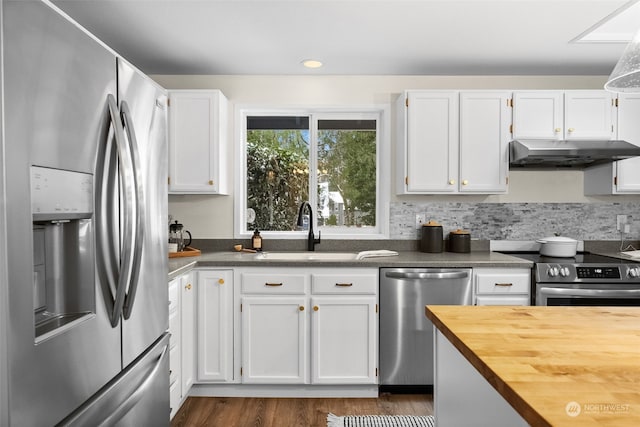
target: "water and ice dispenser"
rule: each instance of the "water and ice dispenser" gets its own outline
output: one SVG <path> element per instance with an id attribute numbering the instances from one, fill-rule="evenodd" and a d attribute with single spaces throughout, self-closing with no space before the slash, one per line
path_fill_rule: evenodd
<path id="1" fill-rule="evenodd" d="M 96 309 L 95 260 L 93 238 L 93 175 L 89 174 L 36 166 L 31 166 L 31 200 L 33 223 L 33 296 L 35 335 L 35 343 L 40 342 L 77 324 L 92 317 Z"/>

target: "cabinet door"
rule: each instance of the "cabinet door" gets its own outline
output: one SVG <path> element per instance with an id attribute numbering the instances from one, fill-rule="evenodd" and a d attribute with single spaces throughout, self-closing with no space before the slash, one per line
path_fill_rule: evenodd
<path id="1" fill-rule="evenodd" d="M 181 344 L 180 305 L 180 278 L 178 277 L 170 281 L 168 285 L 169 289 L 168 293 L 169 297 L 169 318 L 170 346 L 169 361 L 170 370 L 169 374 L 171 419 L 179 408 L 182 395 L 181 392 Z"/>
<path id="2" fill-rule="evenodd" d="M 618 97 L 618 133 L 617 138 L 640 146 L 640 95 L 636 94 L 620 94 Z M 640 157 L 636 157 L 616 162 L 615 192 L 618 193 L 640 193 Z"/>
<path id="3" fill-rule="evenodd" d="M 608 140 L 613 139 L 615 135 L 614 116 L 614 94 L 603 90 L 577 90 L 575 91 L 566 91 L 564 95 L 564 127 L 565 131 L 564 136 L 567 139 L 604 139 Z"/>
<path id="4" fill-rule="evenodd" d="M 232 311 L 233 301 L 233 270 L 200 270 L 198 274 L 198 359 L 197 365 L 198 381 L 231 381 L 233 377 L 232 371 L 233 349 L 233 315 Z"/>
<path id="5" fill-rule="evenodd" d="M 513 139 L 563 139 L 563 92 L 559 91 L 518 91 L 513 93 Z"/>
<path id="6" fill-rule="evenodd" d="M 408 101 L 406 121 L 407 132 L 406 137 L 406 172 L 405 185 L 408 193 L 448 193 L 457 192 L 458 168 L 458 92 L 415 91 L 408 93 Z"/>
<path id="7" fill-rule="evenodd" d="M 180 277 L 181 297 L 181 396 L 186 396 L 194 381 L 195 363 L 195 335 L 196 331 L 195 324 L 196 309 L 195 304 L 195 297 L 196 287 L 193 278 L 195 273 L 191 272 L 185 274 Z"/>
<path id="8" fill-rule="evenodd" d="M 206 91 L 171 91 L 170 96 L 169 123 L 169 193 L 190 193 L 227 194 L 226 147 L 227 112 L 226 99 L 220 91 L 214 90 Z"/>
<path id="9" fill-rule="evenodd" d="M 306 298 L 302 296 L 282 297 L 260 296 L 256 297 L 242 297 L 241 302 L 242 360 L 242 383 L 279 384 L 308 384 L 308 344 Z"/>
<path id="10" fill-rule="evenodd" d="M 510 137 L 509 127 L 511 123 L 511 110 L 509 103 L 511 96 L 511 92 L 462 92 L 460 96 L 460 159 L 459 188 L 460 192 L 481 193 L 503 193 L 507 191 L 507 178 L 509 162 L 508 145 Z"/>
<path id="11" fill-rule="evenodd" d="M 375 384 L 377 380 L 377 328 L 376 301 L 375 297 L 356 297 L 329 296 L 325 297 L 313 297 L 311 301 L 312 311 L 312 384 Z"/>

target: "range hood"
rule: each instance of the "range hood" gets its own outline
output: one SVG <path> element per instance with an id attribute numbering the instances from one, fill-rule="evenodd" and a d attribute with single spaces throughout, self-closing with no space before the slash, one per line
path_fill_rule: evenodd
<path id="1" fill-rule="evenodd" d="M 626 159 L 632 157 L 640 156 L 640 147 L 623 140 L 532 140 L 514 140 L 510 142 L 510 165 L 514 167 L 543 168 L 571 168 L 580 169 L 595 165 Z"/>

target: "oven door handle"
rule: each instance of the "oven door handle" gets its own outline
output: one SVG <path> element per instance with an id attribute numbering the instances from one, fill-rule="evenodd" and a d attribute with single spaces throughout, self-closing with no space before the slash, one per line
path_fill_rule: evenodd
<path id="1" fill-rule="evenodd" d="M 609 289 L 581 289 L 559 288 L 541 287 L 539 290 L 542 295 L 568 296 L 587 297 L 603 297 L 607 298 L 622 297 L 629 297 L 640 296 L 640 289 L 617 289 L 613 290 Z"/>

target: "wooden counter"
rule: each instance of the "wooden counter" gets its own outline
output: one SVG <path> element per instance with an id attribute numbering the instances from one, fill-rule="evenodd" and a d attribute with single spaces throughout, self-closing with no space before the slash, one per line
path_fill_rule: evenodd
<path id="1" fill-rule="evenodd" d="M 533 426 L 597 426 L 640 427 L 640 308 L 616 307 L 524 307 L 426 306 L 426 314 L 435 326 L 526 422 Z"/>

